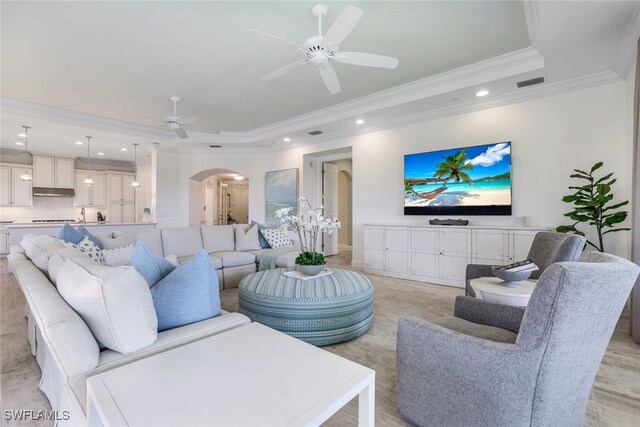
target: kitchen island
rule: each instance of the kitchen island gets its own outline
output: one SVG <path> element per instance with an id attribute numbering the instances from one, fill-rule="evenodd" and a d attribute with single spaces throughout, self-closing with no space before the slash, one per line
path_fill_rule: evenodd
<path id="1" fill-rule="evenodd" d="M 8 237 L 9 245 L 17 245 L 22 237 L 27 234 L 42 234 L 55 236 L 65 223 L 65 222 L 30 223 L 4 223 L 0 224 L 0 233 L 8 233 Z M 88 222 L 84 223 L 75 221 L 76 222 L 66 222 L 75 227 L 83 225 L 91 232 L 137 231 L 152 228 L 156 228 L 157 223 L 120 223 L 98 222 Z M 7 253 L 9 248 L 6 248 Z"/>

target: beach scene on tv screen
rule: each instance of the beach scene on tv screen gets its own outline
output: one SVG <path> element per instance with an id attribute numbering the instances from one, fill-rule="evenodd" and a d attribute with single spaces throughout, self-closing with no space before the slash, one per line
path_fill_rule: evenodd
<path id="1" fill-rule="evenodd" d="M 511 174 L 510 141 L 500 143 L 414 154 L 405 156 L 405 177 L 404 181 L 405 207 L 419 207 L 428 206 L 435 207 L 458 206 L 511 206 Z"/>

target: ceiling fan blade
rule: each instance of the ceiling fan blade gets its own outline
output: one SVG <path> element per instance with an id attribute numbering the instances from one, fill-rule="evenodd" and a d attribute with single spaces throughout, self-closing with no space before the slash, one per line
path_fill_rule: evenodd
<path id="1" fill-rule="evenodd" d="M 304 60 L 302 61 L 298 61 L 294 63 L 288 65 L 272 72 L 260 78 L 261 81 L 269 81 L 290 72 L 297 66 L 300 66 L 310 61 Z"/>
<path id="2" fill-rule="evenodd" d="M 174 131 L 179 138 L 183 139 L 187 139 L 188 137 L 187 133 L 186 132 L 182 127 L 177 127 L 179 128 L 175 128 Z"/>
<path id="3" fill-rule="evenodd" d="M 342 42 L 353 29 L 364 13 L 358 8 L 349 4 L 340 15 L 336 19 L 325 35 L 323 41 L 324 45 L 330 45 L 336 48 Z"/>
<path id="4" fill-rule="evenodd" d="M 329 92 L 329 93 L 334 94 L 341 92 L 341 88 L 335 71 L 331 65 L 327 64 L 324 64 L 318 67 L 323 81 Z"/>
<path id="5" fill-rule="evenodd" d="M 187 117 L 182 118 L 178 121 L 183 125 L 187 125 L 195 122 L 198 120 L 197 118 L 192 116 L 189 116 Z"/>
<path id="6" fill-rule="evenodd" d="M 284 45 L 291 46 L 298 48 L 304 48 L 299 44 L 294 42 L 275 35 L 258 30 L 253 28 L 246 31 L 253 35 L 264 39 L 278 42 Z"/>
<path id="7" fill-rule="evenodd" d="M 397 58 L 373 54 L 356 52 L 340 52 L 334 59 L 339 62 L 348 64 L 373 67 L 389 69 L 395 69 L 398 65 L 399 62 Z"/>

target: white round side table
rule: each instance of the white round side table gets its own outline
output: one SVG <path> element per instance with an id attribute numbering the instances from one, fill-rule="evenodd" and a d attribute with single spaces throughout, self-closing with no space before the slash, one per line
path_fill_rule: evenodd
<path id="1" fill-rule="evenodd" d="M 537 281 L 527 280 L 523 280 L 519 282 L 521 286 L 517 288 L 506 287 L 501 285 L 502 280 L 496 277 L 483 277 L 470 280 L 470 285 L 473 289 L 477 298 L 492 302 L 513 306 L 526 307 Z"/>

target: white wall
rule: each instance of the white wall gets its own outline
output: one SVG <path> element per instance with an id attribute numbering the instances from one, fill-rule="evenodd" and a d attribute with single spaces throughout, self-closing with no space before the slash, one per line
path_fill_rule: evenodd
<path id="1" fill-rule="evenodd" d="M 353 155 L 353 259 L 357 262 L 362 260 L 363 250 L 362 225 L 366 223 L 427 223 L 427 217 L 404 217 L 403 212 L 403 154 L 482 144 L 508 140 L 512 143 L 513 216 L 526 216 L 527 225 L 553 227 L 566 222 L 563 214 L 571 209 L 560 199 L 569 192 L 566 187 L 575 183 L 568 177 L 574 168 L 587 168 L 599 160 L 605 163 L 603 170 L 615 173 L 619 180 L 614 187 L 617 200 L 629 199 L 631 192 L 631 145 L 628 140 L 626 108 L 627 85 L 624 81 L 568 93 L 400 127 L 311 146 L 273 153 L 239 152 L 220 152 L 214 156 L 182 155 L 177 162 L 174 154 L 159 153 L 158 213 L 161 226 L 186 226 L 189 222 L 189 177 L 200 171 L 213 168 L 232 168 L 250 179 L 249 212 L 251 219 L 264 220 L 264 173 L 268 170 L 300 168 L 301 179 L 300 188 L 304 188 L 305 173 L 309 165 L 303 165 L 303 156 L 310 153 L 351 146 Z M 606 246 L 607 251 L 626 256 L 630 253 L 630 233 L 620 233 L 609 236 Z M 513 217 L 471 217 L 472 224 L 513 224 Z"/>

